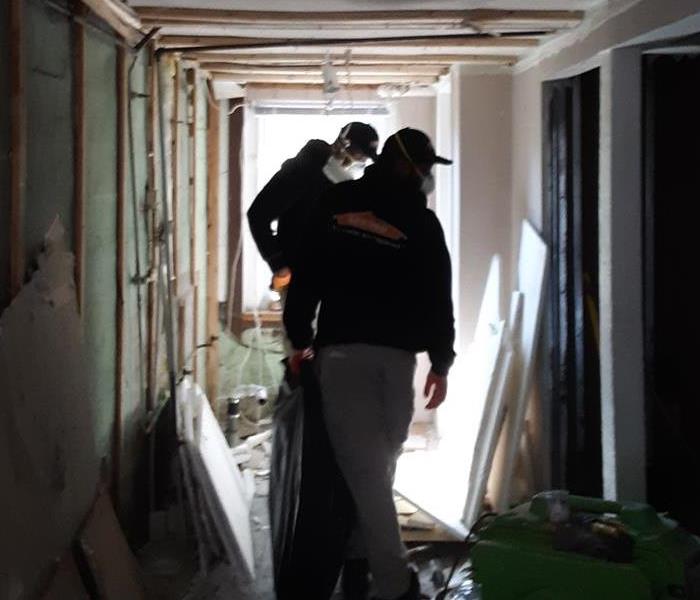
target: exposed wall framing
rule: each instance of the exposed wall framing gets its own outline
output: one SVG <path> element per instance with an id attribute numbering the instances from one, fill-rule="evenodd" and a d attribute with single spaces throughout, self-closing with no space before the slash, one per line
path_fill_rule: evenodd
<path id="1" fill-rule="evenodd" d="M 175 298 L 179 298 L 180 290 L 178 264 L 179 266 L 179 241 L 178 232 L 180 205 L 179 182 L 180 158 L 179 111 L 181 69 L 179 61 L 174 61 L 173 88 L 173 99 L 171 125 L 171 165 L 172 213 L 172 250 L 174 269 L 173 275 L 174 281 L 174 292 Z"/>
<path id="2" fill-rule="evenodd" d="M 148 94 L 146 117 L 146 150 L 148 159 L 147 168 L 147 193 L 146 198 L 148 253 L 149 267 L 147 291 L 147 402 L 149 411 L 154 409 L 156 405 L 157 385 L 157 372 L 156 351 L 158 331 L 157 320 L 156 272 L 158 255 L 156 205 L 156 149 L 157 81 L 157 63 L 155 57 L 155 49 L 153 44 L 148 44 L 147 86 Z"/>
<path id="3" fill-rule="evenodd" d="M 188 106 L 188 116 L 189 178 L 190 253 L 190 281 L 193 297 L 193 306 L 192 313 L 193 317 L 192 334 L 192 348 L 191 367 L 194 379 L 197 380 L 198 371 L 197 366 L 198 324 L 198 281 L 196 265 L 197 230 L 196 223 L 197 171 L 196 167 L 197 153 L 197 146 L 196 123 L 198 111 L 197 90 L 197 77 L 196 70 L 190 68 L 187 72 Z"/>
<path id="4" fill-rule="evenodd" d="M 220 130 L 219 106 L 210 101 L 207 113 L 207 247 L 207 279 L 206 307 L 207 319 L 207 334 L 206 371 L 207 395 L 216 413 L 216 400 L 218 393 L 220 323 L 219 318 L 218 285 L 219 253 L 219 206 Z"/>

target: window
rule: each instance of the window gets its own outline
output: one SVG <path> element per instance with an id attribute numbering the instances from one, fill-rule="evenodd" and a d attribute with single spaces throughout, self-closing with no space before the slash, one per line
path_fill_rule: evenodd
<path id="1" fill-rule="evenodd" d="M 242 208 L 244 216 L 257 194 L 277 171 L 285 160 L 296 155 L 306 142 L 312 139 L 321 139 L 330 143 L 335 140 L 342 127 L 349 122 L 355 120 L 369 123 L 378 131 L 381 144 L 393 130 L 391 116 L 379 107 L 366 107 L 366 113 L 323 114 L 321 105 L 307 106 L 302 107 L 291 105 L 280 105 L 273 108 L 249 109 L 246 115 L 244 136 L 243 189 Z M 271 275 L 269 267 L 261 258 L 246 223 L 244 230 L 242 255 L 243 263 L 243 311 L 265 310 L 273 299 L 269 289 Z"/>

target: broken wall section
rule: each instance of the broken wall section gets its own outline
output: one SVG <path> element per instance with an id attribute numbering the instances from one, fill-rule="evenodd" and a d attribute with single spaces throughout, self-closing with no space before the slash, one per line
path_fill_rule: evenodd
<path id="1" fill-rule="evenodd" d="M 68 251 L 63 227 L 57 221 L 48 236 L 46 252 L 38 257 L 38 269 L 0 318 L 0 383 L 2 387 L 0 453 L 0 523 L 4 542 L 0 546 L 0 590 L 8 598 L 33 597 L 44 583 L 54 559 L 65 552 L 94 500 L 100 467 L 100 456 L 96 446 L 94 357 L 89 353 L 83 337 L 83 325 L 78 314 L 73 273 L 74 256 Z"/>

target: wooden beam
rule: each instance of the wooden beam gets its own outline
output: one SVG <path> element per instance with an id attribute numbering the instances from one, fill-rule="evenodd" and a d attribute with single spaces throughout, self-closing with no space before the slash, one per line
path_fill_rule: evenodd
<path id="1" fill-rule="evenodd" d="M 318 47 L 359 47 L 366 48 L 409 47 L 429 50 L 433 52 L 438 48 L 530 48 L 539 46 L 539 37 L 457 35 L 437 36 L 414 36 L 410 39 L 401 38 L 353 39 L 299 39 L 265 38 L 230 36 L 164 35 L 159 40 L 159 45 L 163 48 L 168 48 L 188 53 L 205 49 L 216 50 L 254 49 Z"/>
<path id="2" fill-rule="evenodd" d="M 82 0 L 82 2 L 111 27 L 128 43 L 134 45 L 141 39 L 142 35 L 141 30 L 143 26 L 140 19 L 136 13 L 129 7 L 125 3 L 114 0 Z"/>
<path id="3" fill-rule="evenodd" d="M 277 83 L 250 83 L 246 84 L 246 90 L 268 90 L 291 91 L 317 91 L 322 90 L 323 83 Z M 353 91 L 357 91 L 376 92 L 380 84 L 353 84 L 349 86 L 344 86 L 344 89 L 349 89 Z"/>
<path id="4" fill-rule="evenodd" d="M 82 313 L 84 296 L 85 250 L 85 96 L 85 34 L 84 27 L 79 20 L 74 20 L 72 24 L 73 50 L 73 128 L 74 158 L 73 162 L 74 192 L 73 247 L 75 258 L 74 271 L 78 309 Z M 84 7 L 79 0 L 74 0 L 76 13 L 80 14 L 84 13 Z"/>
<path id="5" fill-rule="evenodd" d="M 14 298 L 19 292 L 23 284 L 25 268 L 24 225 L 24 208 L 26 177 L 26 116 L 24 84 L 25 80 L 24 69 L 24 21 L 23 16 L 24 0 L 10 0 L 9 9 L 9 59 L 10 101 L 10 238 L 9 256 L 10 299 Z"/>
<path id="6" fill-rule="evenodd" d="M 157 404 L 157 349 L 158 325 L 156 321 L 157 309 L 158 231 L 156 201 L 156 146 L 157 124 L 156 117 L 158 113 L 157 104 L 157 65 L 154 44 L 148 43 L 148 53 L 147 82 L 146 133 L 147 170 L 147 249 L 149 260 L 149 275 L 147 287 L 147 411 L 153 411 Z"/>
<path id="7" fill-rule="evenodd" d="M 144 23 L 170 25 L 204 25 L 249 26 L 257 28 L 273 27 L 340 28 L 419 28 L 446 29 L 467 28 L 475 24 L 479 26 L 507 26 L 567 27 L 579 24 L 585 14 L 581 11 L 557 10 L 409 10 L 387 11 L 269 11 L 158 7 L 140 7 L 137 11 Z"/>
<path id="8" fill-rule="evenodd" d="M 180 136 L 179 137 L 181 71 L 180 62 L 176 59 L 174 63 L 173 86 L 173 101 L 171 125 L 171 163 L 172 185 L 171 189 L 172 203 L 172 250 L 174 267 L 172 275 L 174 279 L 174 292 L 175 298 L 179 298 L 179 245 L 178 231 L 179 213 L 180 209 L 179 204 L 179 188 Z"/>
<path id="9" fill-rule="evenodd" d="M 214 81 L 242 84 L 253 83 L 323 83 L 322 74 L 299 75 L 265 74 L 257 74 L 225 72 L 210 72 Z M 375 75 L 351 76 L 351 83 L 358 84 L 371 84 L 380 85 L 384 83 L 404 83 L 431 84 L 437 81 L 438 75 L 423 75 L 399 74 L 397 75 Z M 338 77 L 342 86 L 346 81 L 346 77 Z"/>
<path id="10" fill-rule="evenodd" d="M 127 65 L 127 56 L 124 48 L 120 46 L 117 50 L 117 67 L 116 71 L 117 93 L 117 155 L 116 159 L 117 185 L 116 212 L 116 244 L 117 248 L 116 267 L 116 337 L 115 360 L 115 400 L 112 457 L 112 496 L 115 506 L 119 508 L 121 471 L 123 415 L 123 385 L 124 329 L 124 308 L 126 269 L 125 260 L 125 212 L 128 170 L 127 165 L 127 106 L 129 101 Z"/>
<path id="11" fill-rule="evenodd" d="M 278 75 L 321 75 L 321 66 L 312 64 L 300 65 L 248 64 L 220 62 L 200 62 L 199 68 L 212 72 L 259 75 L 273 74 Z M 444 74 L 448 69 L 448 65 L 407 65 L 378 64 L 374 65 L 349 65 L 351 77 L 367 75 L 427 75 L 438 76 Z M 336 68 L 339 79 L 347 77 L 348 66 L 341 66 Z"/>
<path id="12" fill-rule="evenodd" d="M 199 108 L 197 98 L 197 75 L 195 69 L 189 69 L 187 73 L 188 95 L 188 142 L 189 153 L 188 157 L 189 169 L 189 211 L 190 233 L 190 281 L 192 288 L 193 302 L 192 348 L 191 355 L 193 379 L 197 381 L 198 323 L 198 284 L 196 254 L 196 241 L 197 213 L 196 209 L 197 191 L 197 150 L 196 121 Z"/>
<path id="13" fill-rule="evenodd" d="M 350 58 L 352 65 L 449 65 L 457 63 L 511 65 L 520 60 L 518 55 L 467 54 L 412 54 L 408 55 L 396 54 L 357 54 L 353 53 Z M 326 56 L 323 52 L 302 54 L 274 53 L 239 53 L 235 51 L 228 53 L 193 52 L 183 55 L 182 60 L 197 61 L 202 65 L 206 62 L 258 64 L 267 65 L 307 65 L 311 64 L 322 65 L 326 60 Z M 329 56 L 333 65 L 341 67 L 346 64 L 347 60 L 345 54 L 335 54 Z"/>
<path id="14" fill-rule="evenodd" d="M 509 30 L 516 28 L 550 28 L 555 29 L 570 28 L 578 26 L 585 16 L 584 11 L 574 10 L 517 10 L 489 9 L 474 9 L 469 11 L 468 22 L 481 29 L 499 28 Z"/>
<path id="15" fill-rule="evenodd" d="M 219 346 L 220 328 L 218 295 L 219 253 L 219 216 L 220 140 L 220 117 L 219 110 L 210 102 L 207 113 L 207 291 L 206 295 L 207 303 L 206 309 L 207 317 L 207 341 L 209 345 L 206 352 L 206 375 L 207 395 L 212 406 L 216 412 L 216 399 L 218 395 L 219 375 Z"/>

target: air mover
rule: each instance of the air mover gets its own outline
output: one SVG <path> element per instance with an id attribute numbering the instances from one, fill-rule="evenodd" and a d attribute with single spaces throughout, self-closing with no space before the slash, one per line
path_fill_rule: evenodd
<path id="1" fill-rule="evenodd" d="M 620 503 L 569 495 L 565 492 L 546 492 L 536 496 L 529 502 L 494 518 L 479 530 L 471 555 L 475 580 L 480 584 L 484 600 L 662 600 L 679 599 L 700 600 L 700 539 L 682 530 L 676 522 L 659 515 L 648 505 L 633 503 Z"/>

